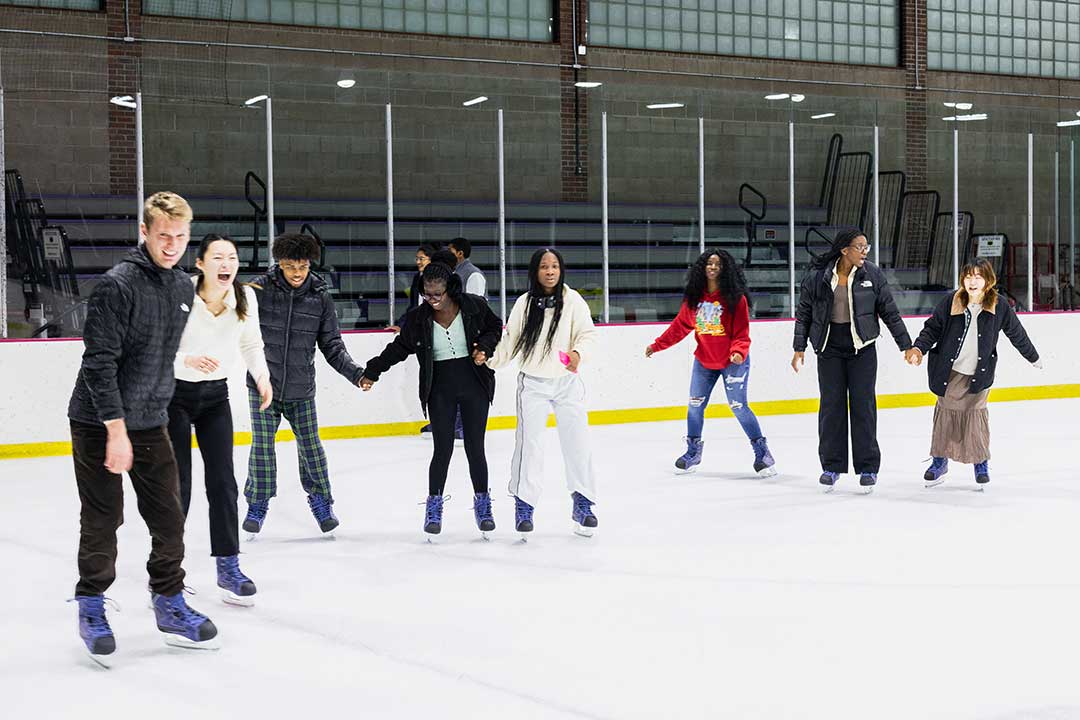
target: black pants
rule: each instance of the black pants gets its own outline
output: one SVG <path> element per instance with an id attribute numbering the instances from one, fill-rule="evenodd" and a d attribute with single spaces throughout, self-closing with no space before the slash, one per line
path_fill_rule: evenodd
<path id="1" fill-rule="evenodd" d="M 107 435 L 106 427 L 72 421 L 70 425 L 75 474 L 81 503 L 78 558 L 79 578 L 75 595 L 103 595 L 114 581 L 117 552 L 117 530 L 123 523 L 123 491 L 121 475 L 111 473 L 104 467 Z M 165 427 L 127 431 L 133 450 L 133 466 L 129 474 L 138 500 L 138 509 L 151 534 L 151 551 L 147 566 L 152 592 L 165 595 L 175 595 L 183 590 L 185 573 L 182 568 L 184 519 L 179 500 L 177 468 L 172 448 Z"/>
<path id="2" fill-rule="evenodd" d="M 878 473 L 880 465 L 880 451 L 876 435 L 877 422 L 876 389 L 877 358 L 875 344 L 855 352 L 850 324 L 831 324 L 826 348 L 818 355 L 818 373 L 820 397 L 819 422 L 819 456 L 823 470 L 841 473 L 848 473 L 848 443 L 850 414 L 850 434 L 855 473 Z"/>
<path id="3" fill-rule="evenodd" d="M 434 446 L 433 456 L 429 468 L 429 495 L 442 495 L 454 446 L 455 419 L 460 408 L 465 450 L 468 460 L 474 493 L 488 492 L 488 470 L 484 446 L 489 406 L 489 398 L 477 375 L 471 357 L 435 362 L 428 411 Z"/>
<path id="4" fill-rule="evenodd" d="M 173 398 L 169 406 L 169 433 L 177 460 L 181 505 L 185 518 L 189 511 L 192 488 L 191 455 L 191 429 L 193 424 L 204 466 L 205 488 L 208 501 L 211 544 L 211 555 L 217 557 L 239 555 L 239 537 L 237 501 L 238 493 L 233 464 L 233 425 L 226 380 L 192 382 L 178 381 Z"/>

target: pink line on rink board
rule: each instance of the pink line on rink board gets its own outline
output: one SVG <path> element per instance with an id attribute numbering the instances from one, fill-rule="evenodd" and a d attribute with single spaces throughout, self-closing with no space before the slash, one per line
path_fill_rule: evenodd
<path id="1" fill-rule="evenodd" d="M 16 338 L 0 339 L 0 343 L 32 343 L 55 342 L 81 342 L 82 337 L 67 337 L 63 338 Z M 671 322 L 655 321 L 647 321 L 645 322 L 613 323 L 595 323 L 599 327 L 622 327 L 645 326 L 668 326 Z M 1080 310 L 1053 310 L 1049 311 L 1020 312 L 1020 316 L 1060 315 L 1080 315 Z M 382 328 L 363 329 L 343 330 L 341 334 L 367 334 L 390 333 L 390 329 Z M 795 321 L 791 318 L 762 318 L 750 320 L 752 324 L 762 323 L 789 323 Z M 924 319 L 930 317 L 929 313 L 917 315 L 904 315 L 904 319 Z"/>

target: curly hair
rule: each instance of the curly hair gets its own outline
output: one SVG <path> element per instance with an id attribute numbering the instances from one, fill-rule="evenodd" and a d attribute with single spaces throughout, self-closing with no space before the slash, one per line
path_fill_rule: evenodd
<path id="1" fill-rule="evenodd" d="M 688 271 L 684 300 L 690 308 L 696 308 L 701 302 L 707 290 L 706 266 L 713 255 L 719 256 L 721 267 L 718 283 L 721 296 L 729 307 L 736 307 L 742 297 L 746 297 L 749 303 L 749 296 L 744 275 L 739 265 L 729 253 L 717 248 L 710 248 L 701 254 Z"/>
<path id="2" fill-rule="evenodd" d="M 276 237 L 273 242 L 272 253 L 275 261 L 288 260 L 298 261 L 307 260 L 313 264 L 319 263 L 320 251 L 319 242 L 310 235 L 299 233 L 285 233 Z"/>

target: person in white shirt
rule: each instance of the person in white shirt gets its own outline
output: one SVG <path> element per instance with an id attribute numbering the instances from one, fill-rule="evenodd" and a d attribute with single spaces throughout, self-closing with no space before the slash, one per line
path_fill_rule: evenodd
<path id="1" fill-rule="evenodd" d="M 210 234 L 204 237 L 197 251 L 194 301 L 175 360 L 176 390 L 168 409 L 169 432 L 179 469 L 181 504 L 186 518 L 191 500 L 191 429 L 193 424 L 204 464 L 211 536 L 211 553 L 216 559 L 218 584 L 226 604 L 252 605 L 256 586 L 238 567 L 239 539 L 237 503 L 238 493 L 233 464 L 233 425 L 226 377 L 241 358 L 247 370 L 256 381 L 263 410 L 272 402 L 273 393 L 265 358 L 256 297 L 253 290 L 238 283 L 239 261 L 235 244 L 226 235 Z"/>
<path id="2" fill-rule="evenodd" d="M 582 360 L 590 356 L 597 335 L 588 305 L 580 294 L 565 284 L 563 257 L 554 248 L 543 248 L 534 252 L 529 265 L 529 291 L 517 299 L 507 324 L 507 333 L 487 363 L 494 369 L 506 366 L 516 358 L 519 364 L 516 398 L 517 427 L 509 488 L 516 500 L 516 528 L 521 534 L 533 531 L 533 512 L 541 493 L 542 459 L 541 440 L 550 410 L 554 410 L 566 471 L 566 480 L 573 500 L 572 515 L 578 535 L 591 536 L 599 523 L 591 508 L 597 498 L 597 484 L 588 435 L 584 385 L 577 371 Z"/>

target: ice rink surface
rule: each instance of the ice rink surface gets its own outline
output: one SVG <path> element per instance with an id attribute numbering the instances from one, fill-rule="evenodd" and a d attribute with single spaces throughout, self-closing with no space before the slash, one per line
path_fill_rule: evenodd
<path id="1" fill-rule="evenodd" d="M 164 646 L 146 602 L 148 536 L 128 484 L 117 581 L 109 593 L 123 609 L 109 613 L 119 647 L 111 671 L 87 660 L 78 636 L 73 594 L 78 507 L 70 457 L 0 462 L 5 501 L 0 506 L 0 565 L 4 575 L 0 619 L 0 715 L 4 720 L 58 718 L 589 718 L 1080 719 L 1080 492 L 1075 461 L 1080 400 L 992 404 L 992 483 L 977 493 L 970 466 L 954 466 L 941 487 L 922 487 L 932 408 L 881 411 L 879 428 L 884 460 L 878 490 L 864 497 L 850 474 L 827 496 L 817 486 L 816 419 L 813 415 L 761 417 L 781 472 L 761 480 L 751 472 L 752 452 L 734 420 L 708 420 L 704 463 L 690 476 L 671 473 L 685 429 L 677 422 L 591 428 L 602 492 L 596 507 L 601 533 L 589 540 L 572 535 L 556 432 L 548 430 L 547 492 L 536 513 L 537 530 L 527 545 L 517 541 L 506 480 L 514 433 L 491 432 L 487 440 L 497 527 L 491 542 L 481 541 L 473 523 L 464 452 L 455 452 L 441 545 L 427 545 L 421 531 L 430 443 L 411 436 L 326 443 L 341 527 L 333 540 L 320 537 L 298 484 L 294 444 L 279 445 L 280 489 L 260 538 L 243 544 L 242 567 L 260 588 L 255 608 L 225 607 L 216 595 L 204 497 L 196 490 L 186 539 L 189 602 L 217 623 L 223 648 L 214 653 Z M 241 483 L 248 447 L 235 452 Z"/>

